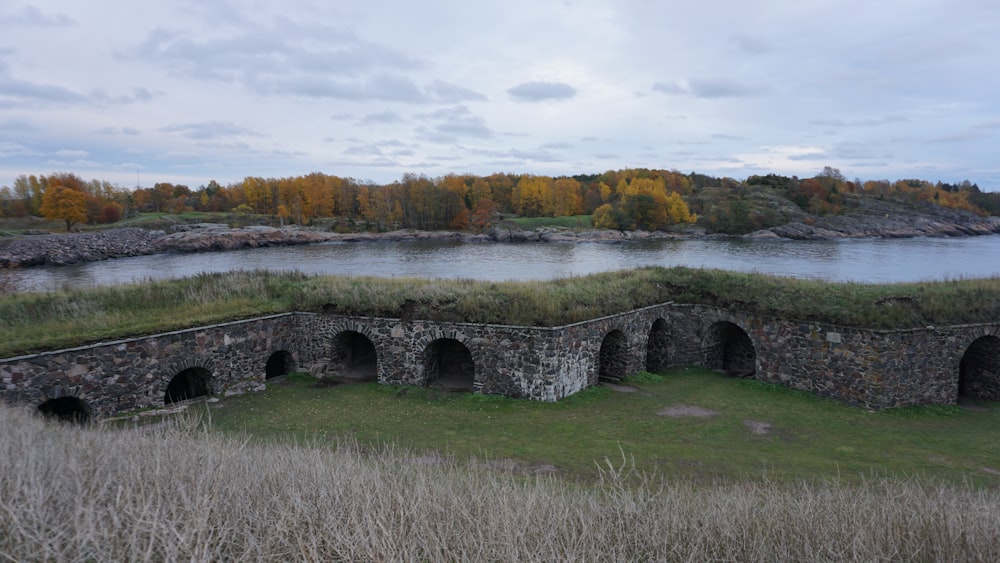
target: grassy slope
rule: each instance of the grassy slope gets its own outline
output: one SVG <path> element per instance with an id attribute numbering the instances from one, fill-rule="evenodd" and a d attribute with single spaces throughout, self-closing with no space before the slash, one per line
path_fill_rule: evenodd
<path id="1" fill-rule="evenodd" d="M 574 229 L 593 229 L 593 220 L 591 215 L 579 215 L 577 216 L 545 217 L 523 217 L 510 219 L 508 220 L 524 230 L 530 230 L 547 227 L 554 227 Z"/>
<path id="2" fill-rule="evenodd" d="M 465 280 L 392 279 L 336 276 L 312 277 L 299 274 L 256 272 L 199 275 L 188 279 L 59 292 L 0 295 L 0 358 L 30 351 L 77 345 L 81 343 L 182 328 L 284 311 L 318 311 L 326 307 L 345 314 L 399 317 L 405 304 L 414 318 L 444 321 L 556 326 L 665 302 L 698 303 L 780 317 L 883 329 L 996 321 L 1000 316 L 1000 278 L 916 284 L 876 285 L 809 281 L 750 274 L 683 268 L 647 268 L 542 282 L 485 282 Z"/>
<path id="3" fill-rule="evenodd" d="M 391 443 L 418 450 L 439 450 L 464 458 L 513 459 L 530 467 L 552 464 L 563 474 L 588 480 L 596 475 L 595 461 L 620 459 L 620 451 L 633 458 L 639 469 L 703 482 L 771 479 L 780 481 L 838 479 L 857 483 L 865 477 L 908 476 L 1000 486 L 1000 446 L 992 430 L 1000 426 L 1000 404 L 991 404 L 973 409 L 954 407 L 922 407 L 873 413 L 777 386 L 728 378 L 709 371 L 694 369 L 669 371 L 663 377 L 640 373 L 639 392 L 623 393 L 597 387 L 553 404 L 418 388 L 402 388 L 367 384 L 319 388 L 307 375 L 293 375 L 285 382 L 269 384 L 266 392 L 225 399 L 212 413 L 213 424 L 224 431 L 247 431 L 256 437 L 332 438 L 348 435 L 364 444 Z M 679 403 L 718 412 L 716 416 L 670 418 L 657 412 Z M 768 434 L 755 434 L 745 421 L 771 424 Z"/>

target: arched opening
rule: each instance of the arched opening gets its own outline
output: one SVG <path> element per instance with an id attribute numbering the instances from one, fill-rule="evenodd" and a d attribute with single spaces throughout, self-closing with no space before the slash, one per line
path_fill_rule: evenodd
<path id="1" fill-rule="evenodd" d="M 425 350 L 423 360 L 426 385 L 455 390 L 474 390 L 475 364 L 470 351 L 464 344 L 457 340 L 449 338 L 441 338 L 430 343 Z"/>
<path id="2" fill-rule="evenodd" d="M 655 373 L 664 369 L 669 365 L 668 360 L 669 330 L 665 319 L 657 319 L 653 324 L 648 335 L 646 355 L 646 371 Z"/>
<path id="3" fill-rule="evenodd" d="M 192 399 L 199 397 L 208 396 L 211 392 L 211 383 L 212 375 L 207 369 L 200 367 L 191 367 L 183 370 L 173 377 L 167 387 L 164 398 L 164 405 Z"/>
<path id="4" fill-rule="evenodd" d="M 730 322 L 721 321 L 714 324 L 708 329 L 703 343 L 705 355 L 705 367 L 716 370 L 721 370 L 732 376 L 741 377 L 752 377 L 756 372 L 756 357 L 753 344 L 747 333 L 737 325 Z"/>
<path id="5" fill-rule="evenodd" d="M 338 334 L 333 341 L 331 351 L 331 361 L 330 366 L 334 375 L 347 380 L 356 381 L 374 381 L 377 377 L 377 353 L 374 343 L 366 336 L 356 331 L 346 330 Z"/>
<path id="6" fill-rule="evenodd" d="M 90 419 L 90 410 L 84 401 L 75 397 L 61 397 L 59 398 L 49 399 L 38 406 L 38 412 L 47 418 L 55 419 L 60 421 L 81 424 L 88 422 Z"/>
<path id="7" fill-rule="evenodd" d="M 627 376 L 628 364 L 628 346 L 626 337 L 622 331 L 615 329 L 608 333 L 603 339 L 599 354 L 599 363 L 598 376 L 599 380 L 615 383 L 619 382 Z"/>
<path id="8" fill-rule="evenodd" d="M 979 400 L 996 401 L 1000 400 L 1000 338 L 993 336 L 984 336 L 972 342 L 964 354 L 960 362 L 958 390 L 959 398 L 966 398 Z"/>
<path id="9" fill-rule="evenodd" d="M 271 354 L 266 363 L 265 370 L 265 375 L 266 379 L 270 379 L 286 375 L 295 370 L 295 364 L 293 356 L 287 351 L 281 350 Z"/>

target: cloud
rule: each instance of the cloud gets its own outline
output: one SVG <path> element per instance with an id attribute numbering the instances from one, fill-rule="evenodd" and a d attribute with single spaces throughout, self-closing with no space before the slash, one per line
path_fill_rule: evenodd
<path id="1" fill-rule="evenodd" d="M 817 125 L 840 128 L 857 127 L 875 127 L 892 123 L 896 123 L 909 121 L 907 117 L 896 115 L 883 116 L 885 117 L 849 120 L 831 119 L 818 119 L 810 121 L 809 124 Z"/>
<path id="2" fill-rule="evenodd" d="M 171 125 L 160 129 L 161 132 L 177 133 L 187 138 L 199 140 L 212 139 L 236 136 L 260 136 L 259 134 L 251 130 L 235 124 L 227 122 L 213 121 Z"/>
<path id="3" fill-rule="evenodd" d="M 49 103 L 65 104 L 86 103 L 104 104 L 109 103 L 128 103 L 151 100 L 157 94 L 150 90 L 145 88 L 134 88 L 131 95 L 113 97 L 101 90 L 92 91 L 85 93 L 58 85 L 18 79 L 9 74 L 7 64 L 0 59 L 0 105 L 11 107 Z M 0 48 L 0 57 L 12 56 L 16 52 L 12 49 L 6 49 Z"/>
<path id="4" fill-rule="evenodd" d="M 475 115 L 463 104 L 449 108 L 441 109 L 431 113 L 418 116 L 423 119 L 436 122 L 429 128 L 418 128 L 417 132 L 432 142 L 450 143 L 461 137 L 468 137 L 485 139 L 494 137 L 494 133 L 486 124 L 484 119 Z"/>
<path id="5" fill-rule="evenodd" d="M 461 86 L 439 80 L 435 80 L 427 90 L 435 100 L 441 103 L 457 103 L 467 101 L 486 101 L 487 99 L 485 95 L 479 93 Z"/>
<path id="6" fill-rule="evenodd" d="M 325 76 L 305 75 L 286 77 L 251 78 L 251 89 L 261 94 L 270 95 L 279 95 L 288 94 L 313 98 L 326 98 L 362 101 L 388 101 L 418 103 L 427 101 L 427 97 L 409 78 L 398 75 L 381 74 L 357 80 L 344 80 Z"/>
<path id="7" fill-rule="evenodd" d="M 825 162 L 846 160 L 859 161 L 890 158 L 892 155 L 884 148 L 875 144 L 862 142 L 846 141 L 826 147 L 813 147 L 796 152 L 789 151 L 785 158 L 791 161 L 818 161 Z"/>
<path id="8" fill-rule="evenodd" d="M 102 127 L 94 132 L 101 135 L 118 135 L 137 136 L 142 133 L 137 129 L 129 127 Z"/>
<path id="9" fill-rule="evenodd" d="M 90 157 L 90 152 L 83 150 L 79 150 L 64 149 L 56 151 L 55 155 L 60 158 L 67 159 L 84 159 Z"/>
<path id="10" fill-rule="evenodd" d="M 79 103 L 88 101 L 89 97 L 73 90 L 56 85 L 37 83 L 9 78 L 1 78 L 0 83 L 0 101 L 7 100 L 15 104 L 33 102 Z"/>
<path id="11" fill-rule="evenodd" d="M 550 150 L 554 150 L 573 149 L 575 145 L 565 142 L 549 142 L 551 143 L 546 143 L 540 146 L 540 148 Z"/>
<path id="12" fill-rule="evenodd" d="M 39 155 L 37 152 L 22 144 L 13 142 L 0 141 L 0 158 L 7 158 Z"/>
<path id="13" fill-rule="evenodd" d="M 26 5 L 21 11 L 5 17 L 0 17 L 0 24 L 9 25 L 22 25 L 40 27 L 60 27 L 73 25 L 76 22 L 71 18 L 62 14 L 58 14 L 54 16 L 47 16 L 35 7 L 31 5 Z"/>
<path id="14" fill-rule="evenodd" d="M 368 114 L 361 118 L 360 123 L 363 124 L 392 124 L 405 122 L 404 120 L 398 113 L 391 111 L 385 111 L 376 113 Z"/>
<path id="15" fill-rule="evenodd" d="M 538 147 L 533 149 L 522 149 L 518 148 L 502 149 L 488 149 L 480 148 L 470 149 L 469 152 L 473 154 L 494 159 L 498 162 L 510 163 L 541 162 L 547 163 L 552 162 L 558 162 L 562 160 L 559 156 L 546 148 L 542 147 Z"/>
<path id="16" fill-rule="evenodd" d="M 673 80 L 675 81 L 653 83 L 652 90 L 671 95 L 688 95 L 700 98 L 712 99 L 721 98 L 740 98 L 757 96 L 767 92 L 769 88 L 749 85 L 737 82 L 727 78 L 709 78 L 705 79 Z"/>
<path id="17" fill-rule="evenodd" d="M 983 127 L 978 129 L 940 135 L 930 138 L 928 142 L 935 143 L 941 143 L 945 144 L 954 143 L 966 143 L 979 141 L 989 136 L 989 133 Z"/>
<path id="18" fill-rule="evenodd" d="M 523 83 L 506 90 L 510 95 L 516 99 L 523 101 L 533 101 L 558 100 L 571 98 L 576 95 L 576 90 L 571 86 L 565 83 L 532 81 Z"/>
<path id="19" fill-rule="evenodd" d="M 161 65 L 174 75 L 206 81 L 220 81 L 240 84 L 250 91 L 264 95 L 294 95 L 313 98 L 394 101 L 421 103 L 435 99 L 447 102 L 480 99 L 481 95 L 453 84 L 435 81 L 425 93 L 403 72 L 422 69 L 425 63 L 402 52 L 363 40 L 346 28 L 301 23 L 280 16 L 268 24 L 239 22 L 240 28 L 228 33 L 204 35 L 159 28 L 151 32 L 144 41 L 119 56 Z"/>
<path id="20" fill-rule="evenodd" d="M 731 42 L 740 50 L 746 53 L 755 55 L 764 54 L 772 51 L 772 47 L 769 42 L 762 38 L 741 33 L 737 33 L 731 37 Z"/>
<path id="21" fill-rule="evenodd" d="M 354 145 L 344 150 L 344 154 L 366 156 L 377 156 L 381 157 L 392 156 L 411 156 L 416 153 L 400 140 L 389 140 L 374 143 L 360 144 Z"/>

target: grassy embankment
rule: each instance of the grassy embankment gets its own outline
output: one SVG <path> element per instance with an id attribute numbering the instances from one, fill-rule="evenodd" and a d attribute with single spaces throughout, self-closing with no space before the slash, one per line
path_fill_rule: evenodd
<path id="1" fill-rule="evenodd" d="M 588 230 L 594 228 L 592 215 L 579 215 L 577 216 L 545 217 L 523 217 L 508 219 L 506 221 L 513 223 L 523 230 L 532 230 L 540 228 L 551 227 L 574 229 L 579 230 Z"/>
<path id="2" fill-rule="evenodd" d="M 1000 315 L 1000 278 L 886 285 L 834 283 L 730 272 L 684 268 L 645 268 L 543 282 L 492 282 L 461 280 L 393 279 L 325 276 L 314 277 L 288 273 L 248 272 L 202 275 L 185 279 L 67 291 L 0 295 L 0 357 L 109 339 L 165 331 L 285 311 L 317 311 L 330 304 L 340 313 L 376 316 L 398 317 L 406 304 L 416 319 L 552 326 L 589 319 L 664 302 L 699 303 L 791 319 L 826 322 L 838 325 L 887 329 L 995 321 Z"/>
<path id="3" fill-rule="evenodd" d="M 393 561 L 503 560 L 508 561 L 688 561 L 727 560 L 762 561 L 990 560 L 1000 549 L 1000 491 L 964 483 L 930 483 L 913 479 L 817 480 L 791 482 L 763 479 L 722 480 L 710 484 L 711 470 L 696 478 L 644 476 L 631 471 L 610 438 L 600 448 L 611 456 L 591 482 L 575 483 L 553 474 L 526 475 L 516 464 L 494 457 L 475 460 L 326 439 L 260 441 L 203 428 L 188 420 L 143 432 L 47 425 L 23 411 L 0 407 L 0 552 L 9 560 L 93 561 L 236 560 Z M 395 427 L 413 425 L 446 443 L 451 429 L 472 419 L 494 417 L 482 435 L 501 435 L 520 418 L 563 420 L 551 433 L 575 447 L 593 428 L 619 425 L 621 435 L 631 431 L 630 419 L 660 430 L 663 464 L 715 467 L 724 456 L 736 465 L 750 448 L 761 452 L 744 461 L 747 467 L 775 463 L 798 442 L 822 454 L 821 445 L 829 446 L 827 465 L 847 461 L 856 443 L 841 436 L 859 414 L 794 396 L 752 414 L 735 404 L 713 404 L 725 412 L 714 420 L 673 420 L 649 417 L 655 401 L 643 395 L 592 394 L 562 405 L 483 403 L 493 414 L 468 414 L 478 405 L 470 394 L 427 405 L 424 397 L 359 386 L 328 390 L 339 406 L 308 404 L 309 417 L 330 417 L 329 411 L 351 410 L 350 399 L 381 406 L 395 401 L 394 414 L 415 410 Z M 762 437 L 744 433 L 742 440 L 724 440 L 742 416 L 783 416 L 788 434 Z M 881 414 L 868 425 L 891 436 L 908 423 L 913 436 L 936 425 L 952 426 L 950 418 L 898 418 Z M 644 386 L 662 402 L 679 389 Z M 761 389 L 740 389 L 722 396 L 752 399 Z M 700 385 L 723 392 L 708 376 L 689 374 Z M 256 406 L 273 410 L 277 395 L 267 392 Z M 229 399 L 220 413 L 252 407 Z M 572 421 L 600 415 L 614 412 L 588 426 Z M 513 442 L 534 442 L 531 435 L 511 436 Z M 711 441 L 734 451 L 713 452 Z M 832 429 L 804 427 L 813 423 L 836 426 Z M 529 434 L 550 433 L 542 425 Z M 444 409 L 459 420 L 449 424 Z"/>

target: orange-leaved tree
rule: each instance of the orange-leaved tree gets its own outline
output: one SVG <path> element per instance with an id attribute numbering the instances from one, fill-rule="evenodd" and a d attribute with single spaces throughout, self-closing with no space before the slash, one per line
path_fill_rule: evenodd
<path id="1" fill-rule="evenodd" d="M 87 196 L 84 192 L 60 185 L 48 187 L 44 194 L 40 210 L 44 217 L 50 220 L 60 220 L 66 223 L 67 232 L 71 230 L 73 224 L 85 222 L 87 218 Z"/>

